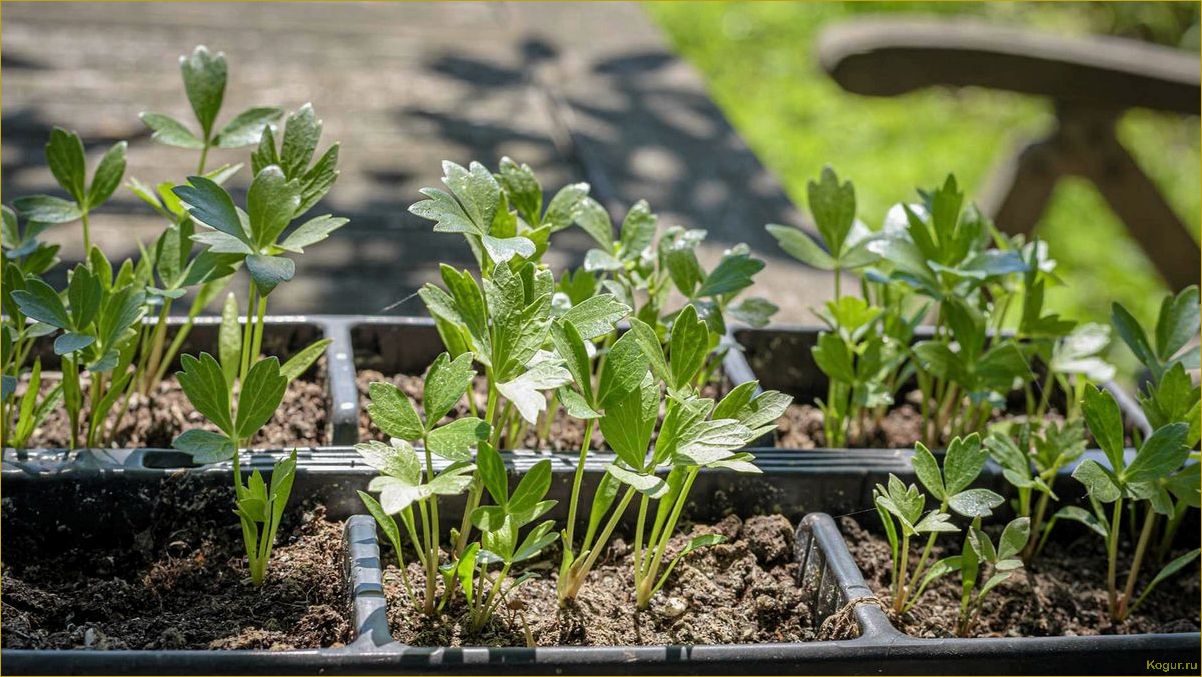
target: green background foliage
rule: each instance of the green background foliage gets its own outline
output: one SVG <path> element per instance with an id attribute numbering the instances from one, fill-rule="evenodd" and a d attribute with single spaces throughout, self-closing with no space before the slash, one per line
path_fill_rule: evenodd
<path id="1" fill-rule="evenodd" d="M 860 216 L 871 228 L 878 228 L 889 205 L 915 197 L 914 188 L 936 186 L 952 171 L 972 198 L 999 159 L 1017 143 L 1043 134 L 1055 123 L 1049 100 L 987 90 L 928 90 L 894 98 L 863 97 L 845 92 L 821 71 L 814 57 L 815 42 L 822 29 L 835 21 L 873 14 L 964 16 L 1069 35 L 1100 33 L 1127 35 L 1192 50 L 1198 50 L 1198 6 L 1194 3 L 845 3 L 823 2 L 767 3 L 651 2 L 645 7 L 665 30 L 675 49 L 703 73 L 714 100 L 765 165 L 781 180 L 793 201 L 805 206 L 805 184 L 829 164 L 855 183 Z M 1048 291 L 1048 306 L 1078 320 L 1108 322 L 1110 301 L 1122 301 L 1143 323 L 1154 319 L 1164 287 L 1155 270 L 1091 183 L 1071 178 L 1060 185 L 1036 233 L 1048 241 L 1066 284 Z M 1120 139 L 1159 186 L 1197 239 L 1199 230 L 1199 119 L 1137 110 L 1126 113 L 1119 126 Z"/>

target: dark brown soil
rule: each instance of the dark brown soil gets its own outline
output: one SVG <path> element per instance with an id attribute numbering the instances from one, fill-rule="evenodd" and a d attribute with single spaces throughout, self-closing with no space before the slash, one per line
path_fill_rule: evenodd
<path id="1" fill-rule="evenodd" d="M 1016 637 L 1183 632 L 1199 632 L 1199 571 L 1197 562 L 1159 585 L 1128 620 L 1118 625 L 1111 622 L 1107 613 L 1106 556 L 1101 539 L 1090 534 L 1058 542 L 1054 538 L 1031 564 L 991 591 L 971 635 L 979 637 Z M 943 577 L 929 587 L 917 605 L 899 619 L 888 609 L 890 548 L 885 539 L 863 529 L 857 522 L 845 516 L 839 524 L 869 586 L 873 588 L 898 628 L 914 637 L 953 637 L 959 612 L 960 580 L 956 573 Z M 960 534 L 947 534 L 943 545 L 958 552 Z M 1141 586 L 1149 581 L 1159 567 L 1146 565 L 1148 574 L 1142 577 Z M 1120 580 L 1125 580 L 1126 562 L 1119 561 Z M 936 558 L 953 554 L 936 545 Z"/>
<path id="2" fill-rule="evenodd" d="M 38 556 L 18 547 L 12 557 L 7 538 L 2 581 L 3 621 L 3 648 L 66 649 L 294 649 L 339 646 L 352 638 L 342 562 L 341 523 L 325 521 L 322 507 L 306 512 L 300 524 L 278 536 L 265 584 L 257 589 L 249 582 L 240 532 L 232 515 L 233 529 L 181 529 L 151 546 L 104 549 L 73 549 L 60 557 Z"/>
<path id="3" fill-rule="evenodd" d="M 528 426 L 522 444 L 505 446 L 541 451 L 564 452 L 580 452 L 586 421 L 568 416 L 561 407 L 552 421 L 547 439 L 540 440 L 535 426 Z M 420 413 L 424 382 L 422 377 L 407 374 L 387 375 L 375 370 L 365 369 L 357 372 L 357 386 L 362 404 L 368 402 L 370 383 L 378 381 L 389 382 L 398 387 L 415 402 Z M 387 437 L 371 422 L 365 406 L 360 406 L 359 439 L 386 441 Z M 472 392 L 478 412 L 482 416 L 487 404 L 487 385 L 483 378 L 476 378 Z M 471 415 L 466 397 L 456 405 L 444 420 L 448 421 L 463 416 Z M 595 426 L 590 439 L 590 449 L 604 449 L 604 439 L 599 427 Z M 707 385 L 706 397 L 712 397 L 728 389 Z"/>
<path id="4" fill-rule="evenodd" d="M 797 566 L 793 560 L 793 527 L 784 516 L 775 515 L 742 520 L 730 515 L 714 526 L 698 525 L 673 539 L 670 552 L 677 551 L 694 535 L 717 532 L 727 536 L 727 542 L 693 552 L 680 563 L 645 612 L 635 610 L 631 549 L 622 539 L 615 539 L 594 568 L 575 602 L 563 610 L 558 607 L 556 590 L 559 550 L 550 551 L 526 569 L 540 576 L 524 584 L 478 635 L 468 635 L 461 609 L 454 609 L 432 621 L 409 608 L 395 564 L 385 570 L 391 629 L 398 641 L 420 646 L 526 646 L 529 638 L 536 645 L 574 645 L 578 646 L 788 642 L 822 640 L 806 597 L 797 582 Z M 412 585 L 422 586 L 422 571 L 408 559 Z"/>
<path id="5" fill-rule="evenodd" d="M 200 428 L 215 430 L 191 405 L 174 376 L 165 379 L 147 396 L 136 393 L 131 397 L 129 409 L 112 435 L 109 446 L 123 448 L 141 447 L 170 448 L 174 438 L 187 429 Z M 330 405 L 323 355 L 310 376 L 299 378 L 291 382 L 277 411 L 252 442 L 254 447 L 290 449 L 324 445 L 329 441 L 328 426 Z M 70 430 L 66 411 L 60 406 L 53 410 L 31 437 L 29 447 L 66 448 L 70 442 Z M 53 379 L 44 377 L 42 389 L 46 393 L 59 381 L 55 374 Z M 111 427 L 120 410 L 120 399 L 109 414 L 107 425 Z M 89 380 L 86 374 L 81 379 L 86 394 Z M 80 420 L 86 420 L 87 408 L 86 403 Z M 18 387 L 18 395 L 24 391 L 25 382 Z"/>

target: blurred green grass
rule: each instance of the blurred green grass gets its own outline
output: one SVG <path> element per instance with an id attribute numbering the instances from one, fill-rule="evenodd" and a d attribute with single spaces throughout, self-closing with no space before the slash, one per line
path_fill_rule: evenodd
<path id="1" fill-rule="evenodd" d="M 645 5 L 680 54 L 703 72 L 712 97 L 764 164 L 781 179 L 794 202 L 804 206 L 805 183 L 828 164 L 856 184 L 859 217 L 876 228 L 890 205 L 914 197 L 916 188 L 933 186 L 953 172 L 972 196 L 996 162 L 1018 142 L 1044 134 L 1054 122 L 1049 102 L 1031 97 L 983 90 L 928 90 L 894 98 L 862 97 L 846 93 L 822 73 L 813 57 L 815 39 L 827 24 L 856 15 L 888 13 L 962 15 L 1073 35 L 1104 33 L 1131 35 L 1197 50 L 1197 3 L 1004 3 L 652 2 Z M 1108 322 L 1111 301 L 1120 301 L 1146 322 L 1154 318 L 1165 286 L 1134 240 L 1090 183 L 1074 179 L 1062 182 L 1036 232 L 1048 241 L 1066 284 L 1049 291 L 1048 303 L 1067 316 L 1083 321 Z M 1162 190 L 1197 240 L 1199 229 L 1199 120 L 1141 110 L 1128 112 L 1120 122 L 1119 136 Z"/>

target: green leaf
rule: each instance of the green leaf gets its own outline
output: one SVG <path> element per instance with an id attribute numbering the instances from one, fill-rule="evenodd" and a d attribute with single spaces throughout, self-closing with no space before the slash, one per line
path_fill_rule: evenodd
<path id="1" fill-rule="evenodd" d="M 45 147 L 46 159 L 51 172 L 60 186 L 81 206 L 87 204 L 87 194 L 85 190 L 86 171 L 84 146 L 78 135 L 73 132 L 55 126 L 51 132 L 50 138 Z"/>
<path id="2" fill-rule="evenodd" d="M 119 185 L 126 169 L 126 156 L 127 142 L 121 141 L 112 146 L 100 160 L 95 173 L 87 196 L 86 203 L 90 209 L 100 206 L 109 199 Z"/>
<path id="3" fill-rule="evenodd" d="M 204 464 L 223 462 L 232 458 L 235 453 L 234 444 L 224 435 L 210 431 L 198 429 L 190 429 L 177 436 L 172 443 L 173 448 L 189 454 L 195 463 Z"/>
<path id="4" fill-rule="evenodd" d="M 424 425 L 408 396 L 393 384 L 385 382 L 372 382 L 369 387 L 370 400 L 365 407 L 372 422 L 382 431 L 391 437 L 411 441 L 420 439 L 425 431 Z"/>
<path id="5" fill-rule="evenodd" d="M 215 145 L 222 148 L 238 148 L 253 145 L 259 142 L 263 134 L 263 128 L 281 117 L 283 111 L 277 107 L 252 107 L 241 112 L 226 124 L 218 134 L 215 140 Z"/>
<path id="6" fill-rule="evenodd" d="M 491 426 L 483 420 L 473 417 L 458 418 L 443 426 L 435 428 L 429 432 L 426 441 L 429 450 L 437 456 L 454 461 L 470 461 L 472 457 L 471 449 L 487 439 L 491 431 Z"/>
<path id="7" fill-rule="evenodd" d="M 400 531 L 395 519 L 386 513 L 378 501 L 368 493 L 361 491 L 356 491 L 362 502 L 386 536 L 395 551 L 399 554 L 402 550 L 402 541 Z M 471 544 L 478 547 L 476 543 Z"/>
<path id="8" fill-rule="evenodd" d="M 503 157 L 500 162 L 498 179 L 505 191 L 510 202 L 526 222 L 532 226 L 536 226 L 540 223 L 542 203 L 542 192 L 541 187 L 529 166 L 525 164 L 520 165 L 507 157 Z"/>
<path id="9" fill-rule="evenodd" d="M 988 455 L 988 451 L 981 446 L 979 434 L 973 433 L 963 438 L 956 437 L 949 443 L 944 460 L 944 468 L 945 490 L 950 495 L 958 494 L 965 489 L 976 479 L 984 465 Z"/>
<path id="10" fill-rule="evenodd" d="M 577 183 L 565 186 L 557 192 L 548 205 L 543 218 L 542 223 L 551 227 L 551 232 L 555 232 L 568 227 L 574 222 L 581 207 L 582 200 L 589 194 L 589 185 L 585 183 Z"/>
<path id="11" fill-rule="evenodd" d="M 1084 485 L 1089 495 L 1101 503 L 1111 503 L 1120 498 L 1122 494 L 1121 490 L 1110 473 L 1091 459 L 1087 459 L 1074 469 L 1072 476 Z"/>
<path id="12" fill-rule="evenodd" d="M 1171 576 L 1179 571 L 1202 554 L 1202 550 L 1196 548 L 1179 556 L 1164 566 L 1148 584 L 1135 603 L 1131 608 L 1132 610 L 1139 605 L 1153 588 Z"/>
<path id="13" fill-rule="evenodd" d="M 313 365 L 331 343 L 333 339 L 320 339 L 310 344 L 290 357 L 280 368 L 280 372 L 289 382 L 299 377 Z"/>
<path id="14" fill-rule="evenodd" d="M 499 453 L 489 445 L 482 445 L 477 454 L 477 467 L 479 476 L 490 496 L 497 505 L 503 507 L 508 503 L 509 496 L 508 489 L 508 478 L 506 469 Z"/>
<path id="15" fill-rule="evenodd" d="M 576 215 L 576 223 L 600 245 L 603 251 L 610 252 L 614 251 L 613 238 L 613 224 L 604 207 L 590 197 L 582 197 Z"/>
<path id="16" fill-rule="evenodd" d="M 199 358 L 186 354 L 181 357 L 182 371 L 177 373 L 177 380 L 194 408 L 217 427 L 231 437 L 237 435 L 230 413 L 230 394 L 221 368 L 216 359 L 207 353 L 201 353 Z"/>
<path id="17" fill-rule="evenodd" d="M 346 224 L 349 219 L 336 217 L 327 214 L 309 220 L 291 232 L 279 245 L 282 249 L 297 253 L 303 253 L 305 247 L 310 246 L 325 239 L 333 232 Z"/>
<path id="18" fill-rule="evenodd" d="M 284 173 L 290 180 L 299 177 L 309 165 L 321 136 L 322 122 L 316 118 L 315 111 L 310 103 L 306 103 L 289 115 L 286 121 L 279 158 Z"/>
<path id="19" fill-rule="evenodd" d="M 837 258 L 843 250 L 843 245 L 855 219 L 856 204 L 854 188 L 850 182 L 840 184 L 837 175 L 830 167 L 824 167 L 818 182 L 811 181 L 806 185 L 810 210 L 818 229 L 831 253 Z"/>
<path id="20" fill-rule="evenodd" d="M 439 355 L 427 371 L 423 396 L 423 406 L 426 416 L 426 428 L 431 429 L 446 415 L 463 396 L 470 386 L 476 374 L 472 366 L 472 356 L 469 352 L 451 360 L 448 354 L 444 353 Z"/>
<path id="21" fill-rule="evenodd" d="M 627 485 L 651 499 L 660 499 L 668 492 L 669 487 L 664 478 L 656 476 L 653 472 L 645 473 L 635 472 L 612 463 L 606 466 L 607 473 L 620 483 Z"/>
<path id="22" fill-rule="evenodd" d="M 594 339 L 614 331 L 616 324 L 630 313 L 631 308 L 620 301 L 613 294 L 598 294 L 570 308 L 563 316 L 563 321 L 569 322 L 575 326 L 581 338 L 587 340 Z"/>
<path id="23" fill-rule="evenodd" d="M 69 317 L 61 299 L 56 291 L 40 279 L 31 277 L 26 279 L 26 288 L 12 291 L 12 296 L 21 312 L 25 316 L 61 329 L 69 328 L 71 324 Z"/>
<path id="24" fill-rule="evenodd" d="M 490 235 L 484 235 L 481 240 L 492 261 L 499 264 L 508 262 L 516 256 L 525 259 L 533 257 L 535 253 L 535 245 L 530 239 L 520 236 L 501 238 L 494 237 Z"/>
<path id="25" fill-rule="evenodd" d="M 947 496 L 943 481 L 942 475 L 937 462 L 930 450 L 919 441 L 915 446 L 912 462 L 916 475 L 930 494 L 936 499 L 941 501 Z"/>
<path id="26" fill-rule="evenodd" d="M 1119 470 L 1118 477 L 1128 482 L 1145 482 L 1168 476 L 1180 468 L 1190 453 L 1185 443 L 1190 426 L 1182 421 L 1158 428 L 1142 445 L 1131 464 L 1124 470 Z"/>
<path id="27" fill-rule="evenodd" d="M 261 295 L 266 296 L 277 286 L 281 283 L 291 280 L 295 273 L 295 263 L 290 259 L 282 256 L 248 255 L 245 259 L 246 269 L 255 284 L 256 288 Z"/>
<path id="28" fill-rule="evenodd" d="M 82 212 L 76 204 L 70 201 L 46 195 L 34 195 L 15 199 L 13 205 L 27 221 L 51 224 L 65 223 L 77 220 L 82 217 Z"/>
<path id="29" fill-rule="evenodd" d="M 800 229 L 788 226 L 774 224 L 770 224 L 765 227 L 776 239 L 783 250 L 801 262 L 821 270 L 834 270 L 836 263 L 834 258 L 824 250 L 807 234 Z"/>
<path id="30" fill-rule="evenodd" d="M 85 265 L 81 264 L 73 269 L 67 292 L 71 326 L 80 331 L 85 331 L 95 318 L 100 309 L 104 293 L 102 285 Z"/>
<path id="31" fill-rule="evenodd" d="M 765 264 L 762 260 L 751 258 L 744 245 L 728 252 L 706 278 L 695 294 L 698 297 L 708 297 L 719 296 L 736 292 L 751 285 L 753 276 L 764 268 Z"/>
<path id="32" fill-rule="evenodd" d="M 405 440 L 395 439 L 390 443 L 372 441 L 356 444 L 355 449 L 367 464 L 384 474 L 415 486 L 420 484 L 422 470 L 420 461 L 413 447 Z"/>
<path id="33" fill-rule="evenodd" d="M 645 378 L 641 386 L 606 404 L 604 415 L 600 420 L 600 427 L 606 441 L 620 459 L 633 468 L 643 469 L 658 414 L 659 404 L 659 390 L 657 384 L 649 378 Z"/>
<path id="34" fill-rule="evenodd" d="M 621 270 L 623 266 L 622 262 L 611 254 L 599 249 L 591 249 L 586 252 L 583 268 L 584 272 L 609 271 L 614 271 Z"/>
<path id="35" fill-rule="evenodd" d="M 248 191 L 247 200 L 247 209 L 250 226 L 250 234 L 257 247 L 262 248 L 274 244 L 278 237 L 289 224 L 300 203 L 300 182 L 288 180 L 280 167 L 272 165 L 262 169 L 254 178 Z"/>
<path id="36" fill-rule="evenodd" d="M 483 229 L 472 221 L 463 208 L 450 194 L 435 188 L 424 188 L 418 191 L 429 199 L 415 203 L 409 207 L 408 211 L 417 216 L 428 220 L 435 221 L 434 232 L 461 233 L 484 235 Z"/>
<path id="37" fill-rule="evenodd" d="M 239 312 L 237 300 L 233 292 L 229 292 L 223 305 L 221 322 L 218 334 L 218 357 L 227 385 L 232 386 L 240 366 L 240 359 L 242 347 L 242 333 L 239 321 Z"/>
<path id="38" fill-rule="evenodd" d="M 664 382 L 671 382 L 671 376 L 659 337 L 653 328 L 638 318 L 629 317 L 630 328 L 627 334 L 634 336 L 633 341 L 637 344 L 648 361 L 649 368 L 656 378 Z"/>
<path id="39" fill-rule="evenodd" d="M 280 372 L 279 360 L 275 356 L 257 361 L 250 369 L 239 391 L 236 425 L 238 438 L 249 439 L 265 424 L 271 419 L 282 400 L 288 381 Z"/>
<path id="40" fill-rule="evenodd" d="M 151 137 L 152 140 L 165 145 L 181 148 L 197 150 L 204 148 L 204 142 L 193 134 L 183 123 L 165 114 L 150 112 L 145 112 L 138 115 L 141 120 L 153 133 Z"/>
<path id="41" fill-rule="evenodd" d="M 94 336 L 70 332 L 66 332 L 56 338 L 53 345 L 53 350 L 56 355 L 63 355 L 75 352 L 84 348 L 92 344 L 96 340 Z"/>
<path id="42" fill-rule="evenodd" d="M 551 460 L 543 459 L 537 463 L 525 473 L 510 498 L 507 507 L 507 511 L 513 514 L 519 514 L 534 509 L 537 504 L 542 501 L 550 487 L 551 481 Z"/>
<path id="43" fill-rule="evenodd" d="M 189 176 L 189 185 L 177 186 L 170 191 L 185 204 L 190 215 L 193 219 L 216 230 L 232 236 L 240 240 L 247 241 L 248 236 L 244 230 L 236 208 L 230 195 L 218 184 L 210 179 L 200 176 Z"/>
<path id="44" fill-rule="evenodd" d="M 443 166 L 444 176 L 443 181 L 462 205 L 464 211 L 481 235 L 488 233 L 501 200 L 501 186 L 489 171 L 478 162 L 472 162 L 467 169 L 452 162 L 444 161 Z"/>
<path id="45" fill-rule="evenodd" d="M 1006 560 L 1020 553 L 1027 545 L 1030 538 L 1030 519 L 1026 517 L 1020 517 L 1008 523 L 999 539 L 998 560 Z"/>
<path id="46" fill-rule="evenodd" d="M 835 381 L 847 384 L 854 384 L 858 380 L 856 376 L 851 353 L 842 337 L 834 333 L 823 332 L 819 335 L 817 343 L 811 350 L 816 364 L 822 372 Z"/>
<path id="47" fill-rule="evenodd" d="M 1004 504 L 1003 497 L 989 489 L 978 488 L 964 490 L 949 497 L 948 506 L 958 514 L 971 518 L 992 516 L 992 510 Z"/>
<path id="48" fill-rule="evenodd" d="M 584 341 L 574 324 L 560 320 L 552 322 L 550 329 L 551 338 L 557 353 L 565 362 L 566 368 L 584 395 L 585 404 L 591 408 L 592 401 L 594 396 L 591 379 L 592 374 L 591 367 Z"/>
<path id="49" fill-rule="evenodd" d="M 779 311 L 779 307 L 766 299 L 758 297 L 749 297 L 742 300 L 727 308 L 728 315 L 754 328 L 763 328 L 769 324 L 772 316 Z"/>
<path id="50" fill-rule="evenodd" d="M 1120 336 L 1142 364 L 1152 370 L 1154 378 L 1158 378 L 1160 365 L 1143 329 L 1127 309 L 1118 303 L 1113 303 L 1111 322 Z"/>
<path id="51" fill-rule="evenodd" d="M 1124 468 L 1124 437 L 1120 410 L 1116 401 L 1110 392 L 1100 390 L 1091 384 L 1086 387 L 1083 405 L 1083 411 L 1088 428 L 1100 447 L 1105 453 L 1113 469 L 1117 472 Z"/>
<path id="52" fill-rule="evenodd" d="M 678 314 L 673 323 L 670 337 L 668 358 L 673 387 L 679 389 L 691 383 L 703 366 L 708 355 L 710 338 L 709 330 L 704 321 L 699 319 L 695 308 L 690 303 Z"/>
<path id="53" fill-rule="evenodd" d="M 657 216 L 650 211 L 648 203 L 644 200 L 638 200 L 627 213 L 620 228 L 620 238 L 621 252 L 624 259 L 631 259 L 637 256 L 653 243 L 657 225 Z"/>
<path id="54" fill-rule="evenodd" d="M 295 216 L 299 216 L 315 206 L 330 190 L 338 177 L 337 165 L 340 146 L 336 142 L 310 167 L 300 179 L 301 185 L 301 202 Z"/>
<path id="55" fill-rule="evenodd" d="M 648 360 L 643 351 L 641 343 L 636 333 L 632 331 L 622 335 L 611 347 L 603 365 L 600 377 L 596 402 L 603 408 L 607 408 L 626 397 L 637 389 L 648 372 Z"/>
<path id="56" fill-rule="evenodd" d="M 922 369 L 940 379 L 958 381 L 964 380 L 962 375 L 963 369 L 959 356 L 955 353 L 944 343 L 937 341 L 923 341 L 914 345 L 913 351 L 918 362 Z"/>
<path id="57" fill-rule="evenodd" d="M 514 379 L 496 385 L 497 391 L 511 402 L 525 421 L 532 424 L 536 423 L 540 412 L 547 409 L 547 399 L 541 391 L 558 388 L 571 382 L 573 376 L 558 361 L 547 359 L 531 366 Z"/>
<path id="58" fill-rule="evenodd" d="M 1182 349 L 1198 333 L 1200 320 L 1199 293 L 1197 286 L 1190 286 L 1178 293 L 1176 297 L 1166 296 L 1161 307 L 1155 331 L 1156 353 L 1162 361 L 1168 361 Z"/>
<path id="59" fill-rule="evenodd" d="M 958 532 L 959 528 L 949 522 L 950 515 L 934 510 L 932 510 L 916 524 L 914 526 L 915 533 L 929 533 Z"/>
<path id="60" fill-rule="evenodd" d="M 562 387 L 557 390 L 558 397 L 562 406 L 569 416 L 574 418 L 587 420 L 599 418 L 601 414 L 593 409 L 592 405 L 578 392 L 568 387 Z"/>
<path id="61" fill-rule="evenodd" d="M 695 254 L 695 249 L 699 241 L 704 238 L 704 231 L 689 231 L 670 240 L 666 247 L 661 243 L 663 251 L 664 263 L 668 269 L 669 275 L 677 289 L 686 297 L 693 298 L 696 289 L 702 282 L 705 277 Z"/>
<path id="62" fill-rule="evenodd" d="M 205 138 L 209 138 L 213 123 L 221 107 L 227 76 L 227 67 L 224 56 L 221 52 L 213 56 L 204 45 L 196 47 L 189 57 L 180 56 L 180 66 L 187 96 L 204 132 Z"/>

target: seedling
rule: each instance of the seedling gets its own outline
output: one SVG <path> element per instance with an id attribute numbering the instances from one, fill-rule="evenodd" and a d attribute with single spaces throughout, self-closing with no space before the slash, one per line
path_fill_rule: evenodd
<path id="1" fill-rule="evenodd" d="M 1029 518 L 1019 517 L 1007 524 L 1002 533 L 997 547 L 981 528 L 979 517 L 974 519 L 964 543 L 961 555 L 946 558 L 935 563 L 925 576 L 929 581 L 952 572 L 959 572 L 961 579 L 961 600 L 956 634 L 961 637 L 969 636 L 982 608 L 988 593 L 1023 568 L 1023 561 L 1016 555 L 1027 546 L 1030 539 Z"/>
<path id="2" fill-rule="evenodd" d="M 577 551 L 573 538 L 582 464 L 577 468 L 564 543 L 558 588 L 561 603 L 574 598 L 636 492 L 641 495 L 634 542 L 636 602 L 641 610 L 664 584 L 679 560 L 696 548 L 720 542 L 714 534 L 696 537 L 664 567 L 667 547 L 696 477 L 702 468 L 725 468 L 742 472 L 758 472 L 751 454 L 737 451 L 771 428 L 792 398 L 771 390 L 755 396 L 756 382 L 739 385 L 715 406 L 713 400 L 700 397 L 695 387 L 697 373 L 704 367 L 710 343 L 709 330 L 690 304 L 675 317 L 666 355 L 652 327 L 633 317 L 630 330 L 616 341 L 603 368 L 594 399 L 595 405 L 605 412 L 599 415 L 600 428 L 617 456 L 595 493 L 584 538 Z M 584 354 L 581 345 L 572 346 L 571 330 L 567 329 L 557 336 L 557 349 L 562 353 Z M 616 508 L 611 509 L 622 485 L 627 486 Z M 667 408 L 662 420 L 658 420 L 662 404 Z M 655 501 L 654 519 L 649 511 Z"/>
<path id="3" fill-rule="evenodd" d="M 1004 478 L 1015 488 L 1018 497 L 1013 501 L 1016 514 L 1029 519 L 1029 531 L 1033 536 L 1021 552 L 1021 560 L 1028 562 L 1041 551 L 1051 533 L 1056 519 L 1049 519 L 1053 501 L 1060 501 L 1051 488 L 1062 468 L 1068 467 L 1080 457 L 1086 448 L 1084 425 L 1079 419 L 1061 424 L 1047 423 L 1037 432 L 1028 421 L 1011 431 L 996 430 L 985 441 L 991 457 L 1002 467 Z"/>
<path id="4" fill-rule="evenodd" d="M 1114 370 L 1098 357 L 1108 340 L 1107 329 L 1094 325 L 1079 326 L 1043 310 L 1044 287 L 1056 281 L 1045 244 L 1005 238 L 972 206 L 964 207 L 964 197 L 953 176 L 935 190 L 921 193 L 922 203 L 897 205 L 877 233 L 855 219 L 855 189 L 826 168 L 819 180 L 809 183 L 809 201 L 818 239 L 796 228 L 774 225 L 767 227 L 786 251 L 808 265 L 835 272 L 835 298 L 815 314 L 828 326 L 813 350 L 815 361 L 829 379 L 827 398 L 818 403 L 824 415 L 824 434 L 829 445 L 842 446 L 850 439 L 862 439 L 870 417 L 879 421 L 903 384 L 913 376 L 920 392 L 925 438 L 930 445 L 973 432 L 982 432 L 1018 382 L 1026 384 L 1027 416 L 1039 419 L 1046 414 L 1054 386 L 1067 393 L 1070 404 L 1087 379 L 1107 380 Z M 934 321 L 933 337 L 914 343 L 915 327 L 929 314 Z M 842 275 L 850 272 L 860 277 L 860 297 L 844 295 Z M 1003 331 L 1013 310 L 1019 313 L 1014 333 Z M 1046 377 L 1034 386 L 1029 383 L 1041 363 Z M 1069 418 L 1078 415 L 1069 405 Z"/>
<path id="5" fill-rule="evenodd" d="M 487 422 L 475 417 L 459 418 L 439 427 L 439 422 L 463 397 L 476 375 L 470 353 L 452 359 L 444 352 L 431 365 L 426 374 L 422 405 L 424 419 L 410 399 L 393 385 L 382 382 L 371 383 L 371 400 L 366 408 L 374 424 L 391 437 L 391 443 L 369 442 L 356 445 L 356 449 L 370 465 L 383 473 L 369 484 L 369 491 L 380 493 L 379 501 L 361 491 L 360 496 L 394 546 L 408 598 L 426 615 L 432 615 L 445 604 L 451 589 L 440 600 L 436 586 L 440 572 L 441 542 L 438 497 L 459 494 L 478 482 L 471 450 L 488 441 L 491 428 Z M 425 573 L 425 587 L 420 603 L 407 577 L 402 551 L 401 534 L 394 515 L 399 515 Z M 460 530 L 461 544 L 452 555 L 457 558 L 467 551 L 465 532 Z M 451 463 L 436 473 L 434 456 Z M 422 445 L 422 459 L 414 448 L 414 443 Z M 447 573 L 457 571 L 454 564 Z"/>
<path id="6" fill-rule="evenodd" d="M 935 579 L 953 570 L 947 564 L 932 566 L 931 557 L 938 534 L 946 532 L 959 532 L 959 528 L 950 522 L 952 512 L 974 520 L 990 516 L 993 510 L 1002 504 L 1004 499 L 993 491 L 981 488 L 969 488 L 983 468 L 987 455 L 975 433 L 963 438 L 954 438 L 949 444 L 942 469 L 932 453 L 921 443 L 916 445 L 912 462 L 915 473 L 928 494 L 938 502 L 938 507 L 924 513 L 928 496 L 912 484 L 908 486 L 892 474 L 886 485 L 877 485 L 874 491 L 874 501 L 892 551 L 891 585 L 892 609 L 897 615 L 909 611 L 917 602 L 925 588 Z M 928 534 L 926 543 L 910 573 L 911 539 Z"/>
<path id="7" fill-rule="evenodd" d="M 1190 449 L 1198 440 L 1195 427 L 1179 420 L 1157 428 L 1140 446 L 1129 464 L 1124 453 L 1124 431 L 1119 406 L 1111 393 L 1090 387 L 1086 390 L 1084 412 L 1089 429 L 1106 456 L 1109 468 L 1091 459 L 1084 460 L 1073 472 L 1073 476 L 1085 486 L 1093 512 L 1061 510 L 1059 517 L 1080 521 L 1103 538 L 1107 549 L 1107 583 L 1109 615 L 1114 622 L 1121 622 L 1140 606 L 1152 589 L 1199 556 L 1199 549 L 1192 550 L 1165 564 L 1136 597 L 1136 589 L 1140 572 L 1160 515 L 1174 515 L 1174 498 L 1197 505 L 1198 497 L 1197 464 L 1185 465 L 1191 454 Z M 1135 521 L 1142 513 L 1142 523 L 1124 587 L 1118 588 L 1118 555 L 1125 506 Z M 1105 505 L 1112 505 L 1108 515 Z"/>

